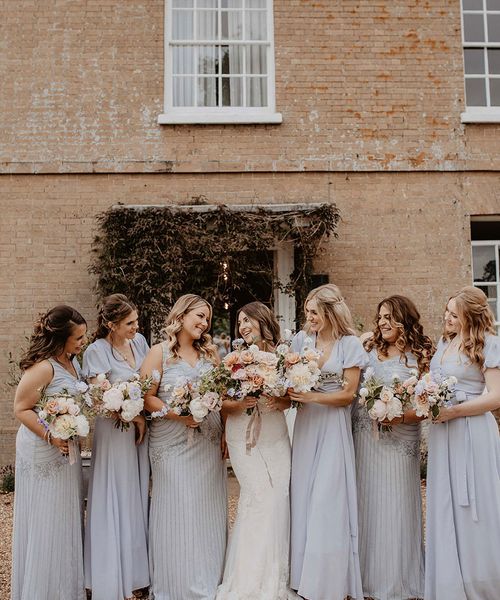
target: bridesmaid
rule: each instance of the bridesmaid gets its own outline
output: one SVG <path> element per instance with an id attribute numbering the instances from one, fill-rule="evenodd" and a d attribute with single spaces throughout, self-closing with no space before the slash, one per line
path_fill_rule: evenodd
<path id="1" fill-rule="evenodd" d="M 391 432 L 380 432 L 378 439 L 374 437 L 371 420 L 365 410 L 359 410 L 355 403 L 353 413 L 353 432 L 356 460 L 359 521 L 359 554 L 364 595 L 375 600 L 403 600 L 424 597 L 424 558 L 422 534 L 420 475 L 420 420 L 412 409 L 405 411 L 402 417 L 390 420 Z M 410 377 L 412 369 L 418 370 L 419 376 L 428 371 L 434 348 L 431 339 L 424 335 L 418 311 L 411 300 L 403 296 L 395 295 L 382 300 L 378 305 L 373 336 L 365 342 L 365 348 L 369 353 L 369 364 L 378 379 L 390 386 L 395 373 L 402 382 Z"/>
<path id="2" fill-rule="evenodd" d="M 287 426 L 283 411 L 291 405 L 289 399 L 263 396 L 252 416 L 248 416 L 245 411 L 256 406 L 257 398 L 248 397 L 242 401 L 224 400 L 224 411 L 227 415 L 226 426 L 226 440 L 232 467 L 240 484 L 240 493 L 237 518 L 229 542 L 223 581 L 217 594 L 217 600 L 238 600 L 246 598 L 254 598 L 260 600 L 286 600 L 292 596 L 288 588 L 289 570 L 289 492 L 290 470 L 290 443 Z M 242 337 L 247 345 L 256 344 L 262 351 L 273 352 L 280 340 L 280 328 L 275 316 L 269 308 L 260 302 L 252 302 L 238 310 L 236 335 Z M 249 453 L 246 448 L 248 428 L 252 426 L 252 419 L 260 419 L 261 428 L 255 446 Z"/>
<path id="3" fill-rule="evenodd" d="M 180 377 L 193 382 L 218 362 L 217 349 L 208 334 L 211 325 L 212 307 L 198 295 L 186 294 L 177 300 L 167 318 L 165 331 L 167 340 L 153 347 L 144 362 L 141 372 L 144 377 L 151 376 L 155 370 L 161 373 L 161 381 L 153 385 L 146 397 L 145 405 L 147 410 L 158 415 L 152 422 L 150 433 L 150 454 L 152 470 L 152 490 L 150 524 L 150 565 L 152 600 L 213 600 L 222 577 L 223 563 L 226 545 L 227 513 L 226 468 L 221 449 L 222 426 L 220 414 L 211 412 L 200 425 L 190 416 L 180 416 L 167 411 L 166 404 L 171 388 Z M 194 428 L 193 435 L 188 435 L 190 428 Z"/>
<path id="4" fill-rule="evenodd" d="M 23 374 L 16 392 L 14 404 L 15 415 L 21 422 L 16 439 L 16 489 L 14 505 L 13 552 L 12 563 L 12 600 L 85 600 L 83 568 L 82 527 L 81 463 L 79 455 L 72 466 L 68 460 L 68 442 L 47 435 L 45 429 L 38 421 L 35 405 L 40 399 L 42 389 L 50 396 L 66 389 L 69 393 L 77 393 L 77 385 L 80 378 L 80 368 L 74 356 L 80 352 L 85 341 L 86 321 L 75 309 L 62 304 L 50 310 L 37 321 L 26 352 L 20 363 Z"/>
<path id="5" fill-rule="evenodd" d="M 147 528 L 149 467 L 147 444 L 142 443 L 146 429 L 144 416 L 138 416 L 131 427 L 123 431 L 116 427 L 113 419 L 97 418 L 95 424 L 88 494 L 84 552 L 85 578 L 86 587 L 92 590 L 92 600 L 120 600 L 132 598 L 132 592 L 149 586 L 149 573 L 147 549 Z M 135 305 L 122 294 L 113 294 L 104 299 L 98 315 L 97 329 L 93 341 L 85 351 L 83 361 L 83 373 L 92 381 L 99 373 L 106 373 L 110 382 L 130 380 L 138 371 L 149 349 L 146 339 L 138 332 L 138 313 Z"/>
<path id="6" fill-rule="evenodd" d="M 427 492 L 425 600 L 498 600 L 500 585 L 499 551 L 500 547 L 500 442 L 497 422 L 490 411 L 500 408 L 500 340 L 494 333 L 494 318 L 484 293 L 475 287 L 466 286 L 452 296 L 446 306 L 444 332 L 431 363 L 431 372 L 437 372 L 443 377 L 455 376 L 458 380 L 452 407 L 441 409 L 438 419 L 430 425 L 429 438 Z"/>
<path id="7" fill-rule="evenodd" d="M 326 284 L 311 291 L 305 301 L 306 328 L 293 339 L 292 349 L 298 352 L 311 343 L 321 353 L 320 366 L 326 377 L 316 389 L 306 393 L 290 392 L 290 399 L 304 403 L 297 412 L 292 447 L 291 501 L 291 587 L 308 600 L 343 600 L 347 596 L 356 599 L 363 599 L 358 553 L 356 485 L 353 442 L 351 428 L 351 404 L 356 395 L 361 369 L 365 367 L 368 359 L 359 339 L 355 336 L 351 315 L 338 287 L 332 284 Z M 334 373 L 344 378 L 344 386 L 327 377 L 326 373 Z"/>

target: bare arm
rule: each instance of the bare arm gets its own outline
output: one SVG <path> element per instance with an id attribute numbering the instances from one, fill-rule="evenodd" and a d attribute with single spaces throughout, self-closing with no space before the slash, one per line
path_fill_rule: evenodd
<path id="1" fill-rule="evenodd" d="M 334 392 L 322 392 L 314 391 L 302 393 L 298 393 L 292 390 L 289 391 L 289 396 L 292 401 L 297 401 L 305 403 L 310 403 L 312 402 L 325 405 L 338 407 L 347 406 L 352 402 L 356 395 L 360 377 L 360 367 L 352 367 L 344 370 L 343 375 L 345 382 L 344 388 Z"/>
<path id="2" fill-rule="evenodd" d="M 485 379 L 487 391 L 472 402 L 465 402 L 446 408 L 441 409 L 436 422 L 444 422 L 456 418 L 480 415 L 500 408 L 500 369 L 496 368 L 490 368 L 485 370 Z"/>

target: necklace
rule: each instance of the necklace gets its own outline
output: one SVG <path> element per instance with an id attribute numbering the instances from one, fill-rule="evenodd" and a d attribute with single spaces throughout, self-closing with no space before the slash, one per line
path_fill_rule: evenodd
<path id="1" fill-rule="evenodd" d="M 65 364 L 55 356 L 53 358 L 60 366 L 74 377 L 77 378 L 77 374 L 73 364 L 71 360 L 70 360 L 67 356 L 68 360 L 67 364 Z"/>
<path id="2" fill-rule="evenodd" d="M 112 350 L 116 351 L 119 356 L 132 368 L 135 368 L 135 358 L 132 347 L 129 341 L 127 344 L 127 349 L 130 350 L 131 357 L 128 357 L 114 345 L 112 341 L 110 341 L 110 343 Z M 128 360 L 131 358 L 133 360 Z"/>

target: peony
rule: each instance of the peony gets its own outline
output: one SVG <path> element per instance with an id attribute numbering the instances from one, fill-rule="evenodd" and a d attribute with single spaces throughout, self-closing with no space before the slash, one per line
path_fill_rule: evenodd
<path id="1" fill-rule="evenodd" d="M 206 392 L 201 398 L 201 402 L 210 410 L 214 411 L 215 410 L 220 410 L 221 401 L 218 393 L 214 392 Z"/>
<path id="2" fill-rule="evenodd" d="M 75 420 L 79 417 L 74 417 L 68 414 L 63 414 L 56 418 L 53 422 L 51 428 L 52 435 L 57 438 L 65 440 L 75 436 L 77 434 L 76 427 L 76 422 Z"/>
<path id="3" fill-rule="evenodd" d="M 387 414 L 387 404 L 381 400 L 376 400 L 374 403 L 372 408 L 368 411 L 370 417 L 374 420 L 382 421 L 386 418 Z"/>
<path id="4" fill-rule="evenodd" d="M 301 363 L 298 363 L 292 367 L 288 370 L 287 375 L 291 387 L 297 392 L 308 391 L 310 390 L 311 374 L 308 366 Z"/>
<path id="5" fill-rule="evenodd" d="M 386 404 L 388 404 L 394 397 L 391 389 L 385 386 L 384 386 L 381 391 L 380 396 L 380 400 Z"/>
<path id="6" fill-rule="evenodd" d="M 299 353 L 295 352 L 290 352 L 285 355 L 285 363 L 288 365 L 293 365 L 299 363 L 300 359 L 300 357 Z"/>
<path id="7" fill-rule="evenodd" d="M 201 422 L 207 415 L 209 411 L 206 405 L 202 402 L 201 398 L 198 397 L 193 399 L 190 403 L 189 408 L 194 420 L 197 422 Z"/>
<path id="8" fill-rule="evenodd" d="M 254 360 L 254 353 L 250 351 L 250 349 L 241 352 L 240 357 L 242 363 L 245 364 L 250 364 L 255 361 Z"/>
<path id="9" fill-rule="evenodd" d="M 394 397 L 387 403 L 387 420 L 391 420 L 397 417 L 401 417 L 403 413 L 403 407 L 401 402 L 398 398 Z"/>
<path id="10" fill-rule="evenodd" d="M 87 419 L 84 415 L 79 415 L 74 418 L 76 430 L 78 436 L 85 437 L 89 434 L 90 428 L 89 423 Z"/>
<path id="11" fill-rule="evenodd" d="M 122 403 L 124 399 L 123 393 L 117 388 L 112 388 L 104 392 L 102 400 L 103 402 L 104 408 L 110 411 L 116 411 L 120 410 Z"/>
<path id="12" fill-rule="evenodd" d="M 139 415 L 142 410 L 144 406 L 143 400 L 141 398 L 139 401 L 128 399 L 123 401 L 122 408 L 121 417 L 124 421 L 128 422 L 132 421 L 135 417 Z"/>
<path id="13" fill-rule="evenodd" d="M 80 414 L 80 408 L 78 405 L 74 403 L 70 403 L 68 406 L 68 413 L 73 416 L 76 416 Z"/>

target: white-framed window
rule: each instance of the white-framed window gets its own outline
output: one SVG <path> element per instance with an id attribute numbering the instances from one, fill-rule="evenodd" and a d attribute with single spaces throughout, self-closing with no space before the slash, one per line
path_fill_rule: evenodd
<path id="1" fill-rule="evenodd" d="M 479 288 L 487 295 L 489 303 L 495 317 L 497 331 L 500 335 L 500 221 L 477 221 L 472 223 L 472 255 L 473 277 L 473 285 Z M 496 229 L 496 239 L 483 239 L 492 236 Z"/>
<path id="2" fill-rule="evenodd" d="M 282 117 L 275 110 L 273 0 L 166 0 L 165 21 L 165 84 L 164 113 L 157 118 L 160 124 L 204 123 L 281 123 Z"/>
<path id="3" fill-rule="evenodd" d="M 462 28 L 464 63 L 466 109 L 462 116 L 462 122 L 500 122 L 500 0 L 461 0 L 462 8 Z"/>

